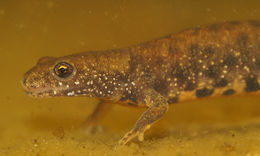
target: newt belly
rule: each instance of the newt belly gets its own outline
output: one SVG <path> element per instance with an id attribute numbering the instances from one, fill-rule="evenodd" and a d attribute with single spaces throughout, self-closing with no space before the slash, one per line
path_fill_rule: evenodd
<path id="1" fill-rule="evenodd" d="M 253 92 L 259 95 L 260 91 L 260 21 L 243 21 L 241 22 L 230 22 L 205 26 L 198 28 L 189 29 L 161 38 L 125 48 L 102 51 L 91 51 L 57 58 L 51 57 L 44 57 L 39 60 L 36 66 L 29 70 L 23 77 L 22 84 L 28 94 L 35 97 L 70 96 L 85 96 L 100 99 L 100 102 L 95 111 L 90 115 L 86 121 L 86 127 L 95 127 L 96 123 L 111 105 L 110 103 L 117 103 L 140 107 L 147 107 L 147 109 L 139 119 L 133 129 L 126 134 L 119 142 L 119 145 L 123 145 L 138 135 L 139 140 L 143 140 L 143 134 L 153 123 L 161 118 L 166 112 L 169 104 L 188 100 L 199 99 L 203 97 L 211 97 L 232 95 L 236 95 Z"/>

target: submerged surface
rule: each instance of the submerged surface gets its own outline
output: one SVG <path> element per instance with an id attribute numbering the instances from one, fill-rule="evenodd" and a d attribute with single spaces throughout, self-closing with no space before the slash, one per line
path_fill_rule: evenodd
<path id="1" fill-rule="evenodd" d="M 20 82 L 22 75 L 28 68 L 32 67 L 41 56 L 60 56 L 90 50 L 99 50 L 123 47 L 159 37 L 188 28 L 204 24 L 234 20 L 253 19 L 260 19 L 260 2 L 250 1 L 222 1 L 210 2 L 204 1 L 194 2 L 190 0 L 182 1 L 108 1 L 99 2 L 79 1 L 70 3 L 57 0 L 49 1 L 21 1 L 17 0 L 16 3 L 7 2 L 0 2 L 0 28 L 1 33 L 0 44 L 1 85 L 0 98 L 0 155 L 123 155 L 212 155 L 260 155 L 260 100 L 259 96 L 253 95 L 238 97 L 229 97 L 213 99 L 204 99 L 199 101 L 189 102 L 172 105 L 166 116 L 146 133 L 144 142 L 140 143 L 136 140 L 117 151 L 112 150 L 117 141 L 131 128 L 144 109 L 139 109 L 117 106 L 111 111 L 103 122 L 104 133 L 85 135 L 79 128 L 80 124 L 96 105 L 97 101 L 87 98 L 69 98 L 35 99 L 26 96 L 21 87 Z"/>

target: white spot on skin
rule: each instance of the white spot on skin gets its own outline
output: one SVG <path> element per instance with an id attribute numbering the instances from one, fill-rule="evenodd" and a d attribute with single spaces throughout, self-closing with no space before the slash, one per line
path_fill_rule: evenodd
<path id="1" fill-rule="evenodd" d="M 74 85 L 77 85 L 81 83 L 78 81 L 73 82 L 76 84 Z"/>
<path id="2" fill-rule="evenodd" d="M 68 92 L 67 95 L 68 96 L 73 96 L 75 94 L 73 90 L 72 92 Z"/>
<path id="3" fill-rule="evenodd" d="M 53 93 L 55 95 L 58 93 L 54 90 Z"/>
<path id="4" fill-rule="evenodd" d="M 71 86 L 67 85 L 65 86 L 68 88 Z"/>
<path id="5" fill-rule="evenodd" d="M 248 72 L 250 72 L 250 69 L 246 66 L 244 66 L 244 69 Z"/>
<path id="6" fill-rule="evenodd" d="M 254 74 L 253 76 L 251 73 L 250 78 L 254 78 Z"/>
<path id="7" fill-rule="evenodd" d="M 135 83 L 133 82 L 131 82 L 134 87 L 135 85 Z"/>
<path id="8" fill-rule="evenodd" d="M 57 83 L 61 86 L 64 84 L 61 82 Z"/>
<path id="9" fill-rule="evenodd" d="M 240 56 L 240 52 L 235 52 L 235 56 Z"/>

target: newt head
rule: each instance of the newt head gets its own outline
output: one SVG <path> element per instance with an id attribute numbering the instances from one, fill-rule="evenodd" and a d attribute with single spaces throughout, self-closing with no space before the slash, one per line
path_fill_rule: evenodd
<path id="1" fill-rule="evenodd" d="M 24 74 L 22 81 L 22 85 L 28 95 L 35 97 L 39 97 L 62 96 L 71 96 L 78 95 L 82 92 L 84 92 L 80 90 L 86 86 L 82 86 L 84 81 L 91 79 L 91 74 L 86 72 L 91 68 L 87 65 L 92 61 L 88 62 L 84 59 L 83 61 L 84 56 L 66 56 L 60 58 L 48 57 L 44 57 L 40 58 L 37 64 L 32 68 Z M 85 82 L 89 85 L 91 85 L 90 82 Z"/>
<path id="2" fill-rule="evenodd" d="M 125 71 L 126 63 L 120 63 L 125 60 L 120 60 L 115 57 L 109 57 L 105 54 L 93 52 L 86 52 L 57 58 L 51 57 L 45 57 L 41 58 L 35 66 L 24 74 L 22 81 L 22 85 L 28 95 L 35 97 L 41 97 L 64 96 L 81 96 L 101 98 L 107 98 L 120 92 L 122 86 L 121 81 L 125 79 L 119 71 Z M 117 58 L 122 58 L 120 54 Z M 120 61 L 118 64 L 118 60 Z"/>
<path id="3" fill-rule="evenodd" d="M 74 61 L 67 59 L 63 60 L 58 58 L 50 57 L 42 57 L 35 66 L 25 73 L 22 80 L 22 85 L 28 95 L 30 95 L 34 97 L 39 97 L 52 96 L 59 95 L 61 96 L 63 92 L 61 91 L 67 90 L 72 87 L 70 80 L 76 75 L 76 71 L 77 71 L 75 67 Z M 65 87 L 68 86 L 70 87 Z"/>

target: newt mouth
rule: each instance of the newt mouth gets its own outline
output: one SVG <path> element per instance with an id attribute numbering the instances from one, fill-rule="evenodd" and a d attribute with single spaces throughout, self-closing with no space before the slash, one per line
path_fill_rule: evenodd
<path id="1" fill-rule="evenodd" d="M 45 89 L 37 89 L 25 90 L 25 93 L 29 96 L 33 97 L 34 98 L 41 98 L 46 97 L 55 96 L 55 95 L 51 89 L 47 89 L 47 88 Z"/>
<path id="2" fill-rule="evenodd" d="M 32 96 L 30 97 L 39 98 L 37 97 L 41 98 L 45 96 L 43 94 L 45 93 L 37 93 L 29 91 L 25 91 L 27 95 Z"/>
<path id="3" fill-rule="evenodd" d="M 38 89 L 40 90 L 36 89 L 32 91 L 33 90 L 26 90 L 25 88 L 25 93 L 30 96 L 36 98 L 40 98 L 54 96 L 53 91 L 48 89 Z"/>
<path id="4" fill-rule="evenodd" d="M 67 88 L 66 86 L 54 88 L 50 86 L 41 87 L 39 86 L 34 86 L 29 84 L 25 82 L 23 78 L 21 81 L 22 86 L 24 90 L 27 95 L 35 98 L 51 97 L 58 96 L 64 96 L 64 91 L 66 94 Z"/>
<path id="5" fill-rule="evenodd" d="M 21 84 L 26 94 L 30 96 L 35 98 L 40 97 L 46 97 L 51 96 L 52 92 L 53 91 L 49 88 L 39 88 L 32 86 L 31 86 L 27 84 L 25 79 L 24 78 L 21 80 Z"/>

